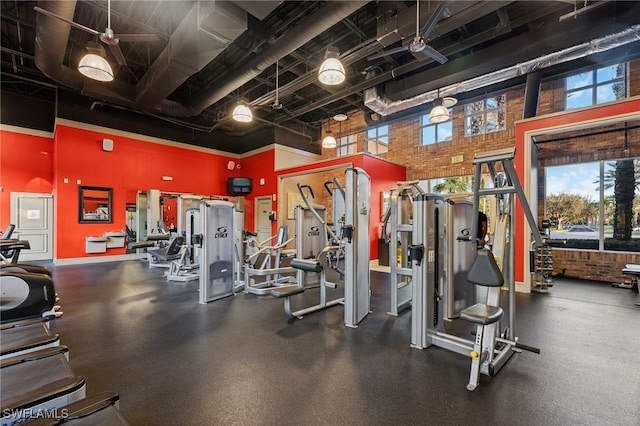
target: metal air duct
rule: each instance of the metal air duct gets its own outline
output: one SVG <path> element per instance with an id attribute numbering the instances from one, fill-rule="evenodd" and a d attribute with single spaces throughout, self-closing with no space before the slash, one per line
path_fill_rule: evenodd
<path id="1" fill-rule="evenodd" d="M 200 114 L 204 109 L 217 102 L 263 72 L 266 68 L 285 56 L 289 54 L 353 13 L 366 3 L 365 1 L 333 1 L 321 5 L 316 13 L 308 17 L 284 36 L 275 41 L 272 46 L 254 57 L 244 66 L 236 70 L 218 84 L 203 92 L 186 105 L 187 111 L 173 109 L 167 104 L 162 112 L 170 115 L 183 116 L 187 113 L 192 116 Z"/>
<path id="2" fill-rule="evenodd" d="M 622 31 L 599 38 L 534 59 L 474 78 L 444 87 L 434 90 L 409 98 L 397 101 L 392 101 L 380 94 L 376 87 L 366 90 L 364 105 L 382 116 L 393 114 L 432 101 L 438 97 L 450 96 L 482 88 L 552 66 L 622 46 L 629 43 L 640 41 L 640 25 L 635 25 Z"/>

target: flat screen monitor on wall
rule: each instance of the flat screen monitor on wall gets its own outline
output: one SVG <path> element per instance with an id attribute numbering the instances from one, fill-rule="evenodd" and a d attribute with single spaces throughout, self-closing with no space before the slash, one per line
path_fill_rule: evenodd
<path id="1" fill-rule="evenodd" d="M 232 177 L 227 179 L 227 190 L 229 194 L 234 195 L 245 195 L 250 193 L 252 189 L 252 179 L 250 178 Z"/>

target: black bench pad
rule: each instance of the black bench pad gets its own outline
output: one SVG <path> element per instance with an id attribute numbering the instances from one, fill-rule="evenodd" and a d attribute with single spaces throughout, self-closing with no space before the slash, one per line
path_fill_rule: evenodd
<path id="1" fill-rule="evenodd" d="M 503 315 L 503 308 L 478 303 L 464 309 L 460 313 L 460 318 L 469 321 L 473 323 L 486 325 L 498 321 Z"/>
<path id="2" fill-rule="evenodd" d="M 275 287 L 270 290 L 270 295 L 274 297 L 281 298 L 290 296 L 301 293 L 305 291 L 304 287 L 297 286 L 296 284 L 292 286 L 285 286 Z"/>

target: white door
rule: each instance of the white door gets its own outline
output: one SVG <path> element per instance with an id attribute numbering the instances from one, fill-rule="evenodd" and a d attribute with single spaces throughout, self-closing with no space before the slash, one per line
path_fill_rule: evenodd
<path id="1" fill-rule="evenodd" d="M 257 237 L 257 241 L 261 242 L 267 240 L 272 236 L 271 231 L 271 222 L 269 219 L 269 214 L 271 211 L 271 197 L 256 197 L 255 202 L 255 218 Z M 270 243 L 273 244 L 274 240 Z"/>
<path id="2" fill-rule="evenodd" d="M 14 231 L 13 238 L 29 241 L 30 249 L 21 251 L 19 259 L 20 262 L 40 260 L 49 260 L 53 259 L 53 196 L 49 194 L 27 193 L 19 193 L 11 192 L 11 221 L 16 227 Z"/>

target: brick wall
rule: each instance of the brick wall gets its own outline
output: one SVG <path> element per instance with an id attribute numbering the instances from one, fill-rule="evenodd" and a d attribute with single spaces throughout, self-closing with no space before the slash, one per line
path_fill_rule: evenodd
<path id="1" fill-rule="evenodd" d="M 629 253 L 603 252 L 591 251 L 583 251 L 563 249 L 553 249 L 553 274 L 561 274 L 570 277 L 615 283 L 624 282 L 626 277 L 621 273 L 621 269 L 627 264 L 635 263 L 636 264 L 640 262 L 640 255 Z"/>
<path id="2" fill-rule="evenodd" d="M 515 121 L 522 118 L 524 95 L 524 86 L 515 90 L 504 92 L 507 98 L 506 131 L 470 137 L 464 136 L 464 105 L 453 106 L 453 141 L 424 146 L 420 146 L 420 117 L 389 122 L 390 142 L 388 152 L 379 156 L 390 161 L 407 167 L 407 179 L 411 180 L 450 177 L 473 174 L 473 154 L 515 146 Z M 538 218 L 542 219 L 544 215 L 544 168 L 548 166 L 619 158 L 624 144 L 624 132 L 613 132 L 608 134 L 588 136 L 539 145 L 538 156 L 539 160 L 538 183 L 539 207 Z M 564 269 L 567 276 L 613 282 L 622 280 L 621 270 L 626 263 L 640 263 L 640 255 L 636 254 L 592 252 L 565 250 L 553 250 L 554 274 Z M 538 115 L 560 112 L 564 110 L 564 80 L 543 81 L 539 98 Z M 363 131 L 368 128 L 361 112 L 339 124 L 331 123 L 331 130 L 336 137 L 358 133 L 357 152 L 364 151 Z M 630 96 L 640 96 L 640 59 L 628 64 L 628 91 Z M 640 156 L 640 128 L 627 133 L 630 156 Z M 328 159 L 335 157 L 335 150 L 324 150 L 323 157 Z M 461 155 L 464 161 L 454 164 L 451 157 Z"/>

